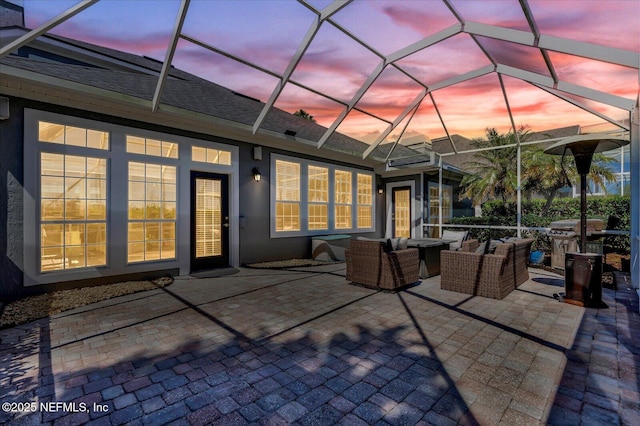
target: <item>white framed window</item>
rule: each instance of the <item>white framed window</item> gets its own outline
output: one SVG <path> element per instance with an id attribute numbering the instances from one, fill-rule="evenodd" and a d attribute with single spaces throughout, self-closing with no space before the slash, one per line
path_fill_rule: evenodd
<path id="1" fill-rule="evenodd" d="M 199 146 L 192 146 L 191 153 L 192 161 L 212 164 L 231 165 L 231 161 L 232 155 L 231 151 L 219 149 L 207 148 Z"/>
<path id="2" fill-rule="evenodd" d="M 176 142 L 172 142 L 142 137 L 127 135 L 126 138 L 126 149 L 127 153 L 139 154 L 151 156 L 178 159 L 179 155 L 179 146 Z"/>
<path id="3" fill-rule="evenodd" d="M 308 167 L 308 224 L 309 230 L 328 230 L 329 224 L 329 213 L 328 209 L 329 199 L 329 169 L 325 167 L 310 165 Z"/>
<path id="4" fill-rule="evenodd" d="M 429 223 L 438 223 L 439 215 L 440 198 L 439 195 L 439 184 L 434 182 L 428 182 L 429 200 Z M 453 189 L 451 185 L 442 184 L 442 205 L 443 219 L 451 219 L 453 215 L 452 203 L 453 199 Z M 449 220 L 443 220 L 444 224 Z"/>
<path id="5" fill-rule="evenodd" d="M 373 177 L 369 174 L 357 173 L 357 227 L 360 229 L 368 229 L 373 227 Z"/>
<path id="6" fill-rule="evenodd" d="M 335 165 L 276 154 L 271 155 L 271 238 L 295 236 L 331 234 L 349 232 L 370 232 L 374 230 L 375 199 L 374 194 L 374 173 Z"/>
<path id="7" fill-rule="evenodd" d="M 110 148 L 109 137 L 109 133 L 105 131 L 97 130 L 81 127 L 55 123 L 39 120 L 38 123 L 38 141 L 78 147 L 98 149 L 108 151 Z"/>
<path id="8" fill-rule="evenodd" d="M 107 240 L 107 160 L 103 158 L 88 157 L 53 153 L 42 151 L 40 155 L 40 271 L 45 272 L 90 267 L 106 266 Z"/>
<path id="9" fill-rule="evenodd" d="M 128 166 L 128 212 L 127 261 L 131 263 L 158 260 L 176 259 L 176 194 L 177 170 L 176 166 L 129 161 Z"/>
<path id="10" fill-rule="evenodd" d="M 190 219 L 187 214 L 191 202 L 190 179 L 191 169 L 229 175 L 229 208 L 230 212 L 229 253 L 230 265 L 239 266 L 239 190 L 238 169 L 239 147 L 231 145 L 73 116 L 24 108 L 24 173 L 21 222 L 25 225 L 15 231 L 17 240 L 22 240 L 23 284 L 27 286 L 139 273 L 164 269 L 179 269 L 183 274 L 189 272 L 190 240 L 191 236 Z M 204 148 L 205 162 L 192 158 L 192 147 Z"/>
<path id="11" fill-rule="evenodd" d="M 275 163 L 276 176 L 275 180 L 276 184 L 275 223 L 276 231 L 280 232 L 289 231 L 301 231 L 300 198 L 301 190 L 300 186 L 301 178 L 301 165 L 295 162 L 280 160 L 276 160 Z"/>
<path id="12" fill-rule="evenodd" d="M 335 202 L 334 206 L 335 210 L 335 229 L 352 229 L 352 202 L 353 198 L 352 194 L 353 190 L 352 179 L 352 172 L 341 170 L 334 170 L 334 184 Z"/>

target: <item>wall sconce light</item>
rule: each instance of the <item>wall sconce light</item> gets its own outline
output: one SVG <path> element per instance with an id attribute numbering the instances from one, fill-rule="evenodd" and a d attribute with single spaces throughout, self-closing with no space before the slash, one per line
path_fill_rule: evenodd
<path id="1" fill-rule="evenodd" d="M 260 181 L 261 179 L 261 174 L 258 168 L 256 167 L 255 166 L 252 170 L 253 176 L 255 181 Z"/>
<path id="2" fill-rule="evenodd" d="M 379 194 L 383 194 L 384 189 L 383 185 L 378 185 L 377 188 L 377 190 Z"/>

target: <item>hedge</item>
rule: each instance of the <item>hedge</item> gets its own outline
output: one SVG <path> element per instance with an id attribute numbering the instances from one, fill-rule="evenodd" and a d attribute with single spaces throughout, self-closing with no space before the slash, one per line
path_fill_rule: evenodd
<path id="1" fill-rule="evenodd" d="M 547 200 L 539 199 L 522 201 L 522 225 L 529 227 L 548 227 L 552 221 L 567 219 L 580 219 L 580 198 L 555 198 L 546 217 L 539 216 Z M 630 197 L 616 196 L 592 197 L 588 198 L 587 205 L 588 218 L 601 218 L 605 223 L 605 228 L 611 230 L 630 230 Z M 482 217 L 461 217 L 452 219 L 451 224 L 468 225 L 513 226 L 517 226 L 517 204 L 513 202 L 502 203 L 499 199 L 482 204 Z M 630 241 L 628 235 L 606 237 L 604 243 L 604 250 L 626 254 L 630 253 Z M 471 237 L 483 240 L 490 238 L 500 238 L 515 235 L 516 231 L 472 228 L 470 232 Z M 531 231 L 528 235 L 535 239 L 534 249 L 541 249 L 548 252 L 551 248 L 551 241 L 546 234 L 535 231 Z"/>

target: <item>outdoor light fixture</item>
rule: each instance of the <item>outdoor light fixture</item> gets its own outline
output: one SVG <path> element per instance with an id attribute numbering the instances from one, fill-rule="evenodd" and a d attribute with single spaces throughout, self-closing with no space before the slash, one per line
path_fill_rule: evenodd
<path id="1" fill-rule="evenodd" d="M 255 181 L 260 181 L 261 179 L 261 174 L 258 168 L 256 167 L 255 166 L 252 170 L 253 176 Z"/>
<path id="2" fill-rule="evenodd" d="M 377 190 L 379 194 L 383 194 L 383 185 L 378 185 L 377 188 Z"/>

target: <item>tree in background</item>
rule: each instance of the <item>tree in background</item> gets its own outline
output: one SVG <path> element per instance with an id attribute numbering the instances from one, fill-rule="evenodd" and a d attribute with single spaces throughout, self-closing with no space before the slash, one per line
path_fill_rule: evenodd
<path id="1" fill-rule="evenodd" d="M 315 123 L 316 121 L 313 116 L 309 114 L 309 113 L 302 109 L 301 109 L 297 111 L 292 114 L 295 115 L 310 121 Z"/>
<path id="2" fill-rule="evenodd" d="M 466 197 L 472 199 L 474 205 L 478 205 L 489 199 L 500 199 L 504 202 L 515 199 L 517 192 L 517 169 L 516 158 L 517 148 L 513 146 L 498 149 L 498 147 L 516 144 L 516 136 L 512 131 L 502 135 L 494 128 L 486 128 L 486 138 L 477 138 L 472 140 L 471 146 L 476 149 L 485 149 L 474 154 L 474 160 L 465 164 L 473 174 L 466 175 L 461 182 L 461 197 Z M 529 131 L 522 127 L 517 130 L 520 142 L 524 142 L 529 137 Z"/>
<path id="3" fill-rule="evenodd" d="M 471 143 L 473 148 L 485 150 L 474 153 L 474 160 L 465 164 L 473 174 L 466 175 L 461 182 L 461 197 L 470 198 L 476 206 L 488 200 L 500 199 L 504 202 L 516 200 L 517 194 L 517 147 L 508 145 L 515 145 L 517 141 L 514 133 L 501 134 L 494 128 L 486 128 L 486 138 L 473 139 Z M 539 216 L 545 216 L 560 190 L 580 181 L 572 154 L 566 155 L 563 161 L 561 156 L 545 154 L 540 146 L 526 145 L 521 148 L 521 182 L 523 195 L 529 199 L 538 194 L 547 200 Z M 615 174 L 606 166 L 616 160 L 603 154 L 594 155 L 588 179 L 595 184 L 604 188 L 606 183 L 615 180 Z M 530 137 L 530 131 L 521 126 L 517 131 L 519 141 L 524 142 Z M 496 148 L 507 145 L 507 148 Z"/>
<path id="4" fill-rule="evenodd" d="M 522 166 L 523 190 L 530 196 L 535 193 L 542 195 L 547 201 L 540 213 L 541 218 L 546 216 L 554 199 L 559 193 L 560 189 L 579 183 L 579 175 L 576 168 L 574 157 L 569 153 L 562 158 L 562 156 L 545 154 L 543 148 L 536 146 L 528 146 L 522 153 Z M 613 158 L 600 153 L 594 155 L 588 178 L 592 183 L 604 188 L 607 182 L 615 181 L 616 176 L 606 165 L 618 161 Z"/>

